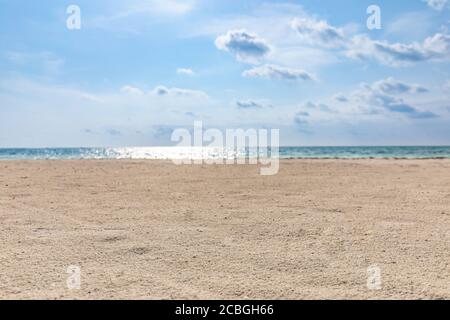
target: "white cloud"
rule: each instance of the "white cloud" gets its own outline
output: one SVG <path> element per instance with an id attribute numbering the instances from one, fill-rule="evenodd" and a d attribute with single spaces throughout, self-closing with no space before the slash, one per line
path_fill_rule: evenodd
<path id="1" fill-rule="evenodd" d="M 142 95 L 145 93 L 140 89 L 132 86 L 126 85 L 119 90 L 123 93 L 131 95 Z"/>
<path id="2" fill-rule="evenodd" d="M 244 71 L 243 74 L 244 77 L 255 78 L 259 77 L 268 79 L 289 80 L 315 80 L 315 77 L 311 74 L 303 70 L 299 69 L 288 68 L 274 65 L 267 64 L 262 66 L 252 68 L 252 69 Z"/>
<path id="3" fill-rule="evenodd" d="M 127 17 L 139 14 L 162 15 L 180 16 L 187 14 L 192 11 L 195 6 L 195 1 L 191 0 L 130 0 L 132 1 L 127 1 L 126 6 L 121 8 L 121 10 L 113 17 Z"/>
<path id="4" fill-rule="evenodd" d="M 337 94 L 333 96 L 333 100 L 335 100 L 335 101 L 343 103 L 344 102 L 348 102 L 349 100 L 345 95 L 341 94 Z"/>
<path id="5" fill-rule="evenodd" d="M 162 85 L 158 85 L 148 92 L 148 96 L 157 97 L 183 98 L 191 98 L 202 99 L 206 100 L 210 99 L 209 95 L 203 91 L 190 89 L 178 88 L 174 87 L 170 88 Z M 121 87 L 120 92 L 128 95 L 141 96 L 146 94 L 142 89 L 128 85 Z"/>
<path id="6" fill-rule="evenodd" d="M 156 86 L 150 90 L 136 85 L 126 85 L 114 91 L 92 91 L 54 83 L 44 79 L 0 77 L 0 140 L 3 146 L 92 146 L 157 145 L 163 140 L 152 140 L 150 128 L 160 128 L 162 132 L 166 128 L 192 128 L 193 119 L 202 120 L 210 127 L 226 128 L 272 126 L 283 116 L 270 106 L 270 102 L 262 99 L 241 101 L 241 105 L 254 103 L 263 106 L 265 112 L 254 112 L 251 117 L 242 117 L 242 110 L 234 103 L 233 109 L 225 103 L 211 98 L 205 91 L 165 86 Z"/>
<path id="7" fill-rule="evenodd" d="M 424 48 L 428 53 L 431 59 L 450 59 L 450 35 L 448 34 L 437 33 L 434 36 L 426 38 L 423 45 Z"/>
<path id="8" fill-rule="evenodd" d="M 305 109 L 311 110 L 311 111 L 330 112 L 334 112 L 327 104 L 321 103 L 316 103 L 308 102 L 302 107 Z"/>
<path id="9" fill-rule="evenodd" d="M 179 68 L 176 70 L 177 74 L 184 75 L 192 76 L 195 75 L 195 74 L 193 70 L 189 68 Z"/>
<path id="10" fill-rule="evenodd" d="M 234 54 L 238 60 L 245 62 L 249 62 L 253 63 L 258 61 L 261 58 L 268 54 L 270 50 L 270 47 L 264 39 L 260 38 L 256 35 L 245 30 L 230 30 L 225 34 L 220 36 L 216 38 L 215 44 L 218 49 L 230 52 Z"/>
<path id="11" fill-rule="evenodd" d="M 309 119 L 310 115 L 308 112 L 300 111 L 295 114 L 294 121 L 297 126 L 305 126 L 309 124 Z"/>
<path id="12" fill-rule="evenodd" d="M 337 47 L 342 46 L 345 42 L 343 31 L 340 29 L 330 25 L 325 21 L 321 20 L 317 20 L 310 18 L 295 18 L 291 23 L 291 27 L 297 32 L 301 40 L 307 41 L 307 43 L 319 45 L 327 47 Z"/>
<path id="13" fill-rule="evenodd" d="M 301 111 L 308 112 L 310 120 L 324 120 L 339 119 L 349 121 L 356 121 L 373 119 L 382 120 L 398 117 L 406 119 L 428 119 L 440 117 L 434 112 L 430 111 L 431 108 L 435 108 L 436 100 L 422 100 L 422 103 L 417 103 L 419 94 L 423 95 L 429 92 L 424 87 L 420 85 L 403 82 L 390 77 L 382 80 L 376 81 L 371 84 L 362 83 L 358 89 L 346 95 L 340 93 L 333 96 L 320 102 L 308 102 L 301 107 Z"/>
<path id="14" fill-rule="evenodd" d="M 386 41 L 373 40 L 365 35 L 360 35 L 353 37 L 346 53 L 350 58 L 364 59 L 373 58 L 387 65 L 399 66 L 416 62 L 427 61 L 440 61 L 450 59 L 450 35 L 438 33 L 433 36 L 428 37 L 421 43 L 415 42 L 407 44 L 401 43 L 390 43 Z"/>
<path id="15" fill-rule="evenodd" d="M 407 12 L 400 15 L 394 19 L 386 22 L 385 25 L 386 34 L 395 36 L 405 40 L 412 41 L 418 38 L 424 38 L 428 36 L 432 31 L 435 27 L 435 18 L 433 13 L 427 10 L 425 11 L 419 11 Z"/>
<path id="16" fill-rule="evenodd" d="M 145 0 L 143 8 L 145 8 L 151 12 L 162 14 L 179 15 L 183 15 L 188 13 L 192 11 L 195 5 L 195 1 L 185 0 Z"/>
<path id="17" fill-rule="evenodd" d="M 217 35 L 223 34 L 231 30 L 248 30 L 263 36 L 270 43 L 276 43 L 280 48 L 280 44 L 287 45 L 291 45 L 297 41 L 298 37 L 292 30 L 290 23 L 295 17 L 302 17 L 306 15 L 301 5 L 274 3 L 263 3 L 247 14 L 234 14 L 213 18 L 206 21 L 200 21 L 196 24 L 192 24 L 189 32 L 191 36 L 212 36 L 217 37 Z"/>
<path id="18" fill-rule="evenodd" d="M 362 84 L 360 89 L 354 92 L 351 98 L 354 103 L 363 105 L 363 109 L 371 113 L 375 114 L 383 112 L 395 113 L 404 115 L 410 118 L 421 119 L 425 119 L 437 117 L 433 112 L 421 110 L 406 101 L 403 96 L 406 94 L 418 94 L 428 92 L 422 85 L 410 84 L 399 81 L 392 78 L 388 78 L 383 80 L 377 81 L 370 85 L 368 84 Z"/>
<path id="19" fill-rule="evenodd" d="M 276 47 L 267 59 L 267 62 L 271 64 L 288 66 L 291 68 L 311 70 L 321 67 L 335 64 L 342 60 L 340 57 L 333 52 L 320 48 L 297 46 L 289 46 L 287 47 Z"/>
<path id="20" fill-rule="evenodd" d="M 391 77 L 375 82 L 372 86 L 373 89 L 381 92 L 387 94 L 392 94 L 417 93 L 423 93 L 429 91 L 425 87 L 415 84 L 410 84 L 403 82 L 397 80 Z"/>
<path id="21" fill-rule="evenodd" d="M 429 6 L 435 10 L 440 11 L 441 11 L 447 6 L 448 2 L 448 0 L 422 0 L 428 4 L 428 6 Z"/>
<path id="22" fill-rule="evenodd" d="M 338 28 L 331 25 L 325 21 L 314 18 L 304 11 L 302 6 L 291 4 L 282 4 L 266 3 L 254 9 L 251 13 L 238 15 L 228 15 L 223 18 L 214 19 L 194 26 L 190 32 L 191 36 L 224 36 L 231 30 L 246 30 L 254 35 L 258 35 L 270 49 L 261 54 L 259 58 L 251 57 L 247 62 L 280 65 L 292 68 L 307 69 L 335 63 L 341 60 L 341 56 L 327 49 L 331 47 L 338 47 L 345 44 L 345 36 L 351 35 L 360 30 L 353 24 L 347 24 Z M 301 21 L 307 21 L 306 31 L 296 24 Z M 292 27 L 297 26 L 301 29 L 297 31 Z M 334 41 L 328 41 L 331 37 Z"/>
<path id="23" fill-rule="evenodd" d="M 443 87 L 444 91 L 450 92 L 450 81 L 447 81 L 447 83 L 445 83 Z"/>
<path id="24" fill-rule="evenodd" d="M 133 34 L 141 34 L 147 30 L 155 24 L 162 23 L 166 23 L 171 19 L 181 18 L 187 15 L 195 9 L 198 0 L 130 0 L 114 2 L 106 0 L 103 6 L 105 8 L 104 13 L 93 17 L 85 17 L 82 24 L 87 28 L 97 28 L 114 32 L 128 33 Z"/>
<path id="25" fill-rule="evenodd" d="M 180 108 L 194 106 L 203 107 L 213 103 L 212 100 L 206 92 L 199 90 L 161 86 L 156 86 L 150 91 L 135 86 L 127 85 L 122 86 L 119 91 L 107 92 L 99 92 L 95 93 L 84 90 L 71 88 L 66 86 L 54 85 L 38 79 L 20 78 L 8 78 L 4 79 L 0 79 L 0 93 L 6 93 L 15 99 L 26 102 L 31 107 L 46 109 L 64 110 L 61 106 L 71 107 L 86 110 L 86 108 L 108 107 L 112 110 L 123 106 L 144 107 L 148 110 L 159 110 L 160 107 L 165 107 L 169 105 L 173 105 Z M 17 105 L 22 105 L 22 103 L 17 103 Z"/>
<path id="26" fill-rule="evenodd" d="M 264 101 L 250 100 L 237 100 L 236 102 L 236 106 L 240 109 L 259 109 L 268 107 L 272 107 L 271 105 Z"/>
<path id="27" fill-rule="evenodd" d="M 215 19 L 203 24 L 192 31 L 194 35 L 214 35 L 214 36 L 226 34 L 231 30 L 246 30 L 261 37 L 264 42 L 270 49 L 258 59 L 252 58 L 250 62 L 258 62 L 263 63 L 278 64 L 295 68 L 305 69 L 334 63 L 339 60 L 336 54 L 325 50 L 330 45 L 323 45 L 316 47 L 312 46 L 308 41 L 301 41 L 302 37 L 292 28 L 292 22 L 296 19 L 305 19 L 319 24 L 319 28 L 321 22 L 310 17 L 303 9 L 301 5 L 287 4 L 271 4 L 265 3 L 246 15 L 228 16 L 225 18 Z M 347 33 L 351 34 L 355 31 L 353 26 L 345 26 L 341 28 L 335 28 L 338 33 Z M 324 38 L 327 31 L 323 29 L 322 33 Z M 329 26 L 330 31 L 335 27 Z M 337 44 L 338 40 L 333 43 Z"/>
<path id="28" fill-rule="evenodd" d="M 52 74 L 60 72 L 65 63 L 64 59 L 51 52 L 46 51 L 38 52 L 29 52 L 13 51 L 9 51 L 3 55 L 11 62 L 19 66 L 26 66 L 30 65 L 37 66 L 42 69 L 42 72 Z"/>
<path id="29" fill-rule="evenodd" d="M 154 96 L 163 97 L 167 96 L 170 97 L 188 97 L 208 100 L 209 98 L 208 94 L 202 91 L 196 90 L 178 88 L 174 87 L 175 88 L 169 88 L 165 86 L 159 85 L 154 88 L 154 89 L 150 91 L 150 94 Z"/>

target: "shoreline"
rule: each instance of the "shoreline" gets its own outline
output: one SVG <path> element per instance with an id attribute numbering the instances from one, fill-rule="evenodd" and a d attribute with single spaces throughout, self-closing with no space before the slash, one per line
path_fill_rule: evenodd
<path id="1" fill-rule="evenodd" d="M 384 158 L 378 157 L 365 157 L 353 158 L 331 157 L 296 158 L 294 157 L 285 158 L 279 157 L 281 158 L 268 158 L 274 161 L 278 159 L 280 163 L 284 162 L 307 161 L 338 161 L 348 162 L 351 161 L 357 161 L 361 162 L 374 160 L 379 161 L 434 161 L 432 160 L 441 161 L 450 161 L 450 157 L 423 157 L 425 158 L 417 157 L 412 158 L 406 157 L 388 157 Z M 75 159 L 0 159 L 0 163 L 5 162 L 67 162 L 90 162 L 88 161 L 97 162 L 113 162 L 115 161 L 124 162 L 128 161 L 133 162 L 137 161 L 144 162 L 160 162 L 171 163 L 177 166 L 180 166 L 173 163 L 174 159 L 156 159 L 124 158 L 123 159 L 117 158 L 103 158 L 97 159 L 89 158 L 81 159 L 77 158 Z M 238 166 L 243 164 L 232 163 L 228 164 L 211 164 L 215 165 Z M 197 159 L 175 159 L 176 160 L 199 160 Z M 189 166 L 189 164 L 184 164 L 181 166 Z M 203 159 L 204 162 L 211 159 Z M 254 165 L 247 163 L 243 165 Z M 227 159 L 223 159 L 224 163 Z"/>
<path id="2" fill-rule="evenodd" d="M 347 160 L 376 159 L 450 159 L 450 146 L 410 146 L 398 147 L 394 146 L 378 147 L 277 147 L 274 155 L 270 152 L 271 148 L 261 148 L 242 147 L 235 148 L 193 147 L 167 147 L 135 147 L 113 148 L 70 148 L 0 149 L 0 160 L 76 160 L 93 159 L 164 160 L 199 159 L 220 161 L 250 159 L 247 161 L 258 159 L 267 158 L 266 153 L 273 159 L 287 160 L 296 159 L 343 159 Z"/>

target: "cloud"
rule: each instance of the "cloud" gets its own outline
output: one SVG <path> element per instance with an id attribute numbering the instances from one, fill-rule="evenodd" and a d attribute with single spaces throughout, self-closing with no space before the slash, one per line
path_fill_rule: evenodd
<path id="1" fill-rule="evenodd" d="M 291 27 L 295 30 L 302 40 L 312 44 L 315 44 L 327 47 L 335 47 L 342 46 L 345 42 L 343 31 L 340 29 L 330 25 L 325 21 L 321 21 L 310 18 L 294 18 L 291 23 Z"/>
<path id="2" fill-rule="evenodd" d="M 413 102 L 418 100 L 416 95 L 428 92 L 426 88 L 420 85 L 403 82 L 390 77 L 371 83 L 373 84 L 362 83 L 359 89 L 355 90 L 347 95 L 340 93 L 333 96 L 325 101 L 336 102 L 340 105 L 338 108 L 322 102 L 307 102 L 300 108 L 307 112 L 316 119 L 346 119 L 351 121 L 376 116 L 379 118 L 384 117 L 390 117 L 394 114 L 400 115 L 412 119 L 427 119 L 439 117 L 438 115 L 430 111 L 419 108 L 408 101 L 411 95 L 415 95 Z M 434 103 L 427 103 L 422 100 L 421 105 L 434 105 Z"/>
<path id="3" fill-rule="evenodd" d="M 310 115 L 308 112 L 300 111 L 295 114 L 294 119 L 294 124 L 296 125 L 296 129 L 300 132 L 304 134 L 312 134 L 310 122 Z"/>
<path id="4" fill-rule="evenodd" d="M 391 94 L 416 93 L 421 93 L 428 92 L 428 89 L 420 85 L 410 84 L 396 80 L 390 76 L 389 78 L 375 82 L 372 87 L 376 90 L 386 94 Z"/>
<path id="5" fill-rule="evenodd" d="M 128 85 L 124 85 L 120 90 L 120 92 L 131 95 L 143 95 L 144 93 L 141 89 Z"/>
<path id="6" fill-rule="evenodd" d="M 120 131 L 116 129 L 107 129 L 106 131 L 109 135 L 114 136 L 120 136 L 122 135 L 121 131 Z"/>
<path id="7" fill-rule="evenodd" d="M 440 11 L 441 11 L 447 6 L 448 2 L 448 0 L 422 0 L 428 4 L 428 6 L 435 10 Z"/>
<path id="8" fill-rule="evenodd" d="M 270 47 L 264 39 L 260 38 L 254 34 L 248 32 L 244 30 L 230 30 L 225 34 L 220 36 L 215 40 L 215 44 L 218 49 L 230 52 L 234 54 L 239 61 L 254 63 L 264 56 L 270 52 Z"/>
<path id="9" fill-rule="evenodd" d="M 267 107 L 267 105 L 261 102 L 256 101 L 252 100 L 237 100 L 236 103 L 237 107 L 241 109 L 260 109 L 266 107 Z"/>
<path id="10" fill-rule="evenodd" d="M 424 48 L 432 59 L 446 59 L 450 58 L 450 35 L 448 34 L 437 33 L 434 36 L 426 38 L 423 46 Z"/>
<path id="11" fill-rule="evenodd" d="M 404 114 L 411 118 L 423 119 L 437 117 L 434 113 L 427 111 L 422 111 L 408 103 L 402 98 L 397 96 L 406 93 L 422 93 L 427 91 L 423 86 L 409 84 L 398 81 L 392 78 L 388 78 L 373 83 L 372 85 L 364 84 L 361 85 L 361 89 L 353 93 L 354 102 L 366 104 L 364 110 L 368 110 L 374 114 L 378 114 L 377 108 L 381 108 L 387 111 L 394 113 Z"/>
<path id="12" fill-rule="evenodd" d="M 105 8 L 102 13 L 92 17 L 87 16 L 83 18 L 83 25 L 89 28 L 97 28 L 117 33 L 138 34 L 143 34 L 156 24 L 166 23 L 172 19 L 180 18 L 186 16 L 194 10 L 198 0 L 141 0 L 113 1 L 99 0 L 101 7 Z"/>
<path id="13" fill-rule="evenodd" d="M 418 11 L 406 12 L 391 21 L 387 22 L 386 27 L 386 34 L 395 36 L 402 39 L 411 39 L 424 38 L 430 34 L 430 30 L 434 30 L 435 24 L 435 17 L 434 13 L 427 11 Z"/>
<path id="14" fill-rule="evenodd" d="M 270 51 L 264 57 L 264 63 L 276 64 L 303 69 L 310 68 L 317 66 L 328 65 L 337 61 L 336 55 L 328 52 L 321 47 L 315 48 L 305 43 L 299 42 L 299 35 L 292 29 L 291 24 L 294 18 L 309 17 L 300 4 L 273 2 L 263 2 L 253 7 L 250 12 L 224 15 L 220 17 L 209 17 L 206 22 L 200 21 L 191 25 L 191 30 L 187 29 L 191 36 L 214 36 L 225 34 L 230 30 L 247 30 L 263 38 L 266 44 L 270 47 Z M 259 63 L 261 59 L 254 59 L 251 61 L 258 60 Z"/>
<path id="15" fill-rule="evenodd" d="M 152 132 L 153 130 L 153 135 L 155 138 L 170 137 L 172 134 L 174 130 L 174 128 L 169 126 L 154 126 Z"/>
<path id="16" fill-rule="evenodd" d="M 387 65 L 398 66 L 425 61 L 446 61 L 450 60 L 450 35 L 445 33 L 437 33 L 428 37 L 422 42 L 400 43 L 391 43 L 385 40 L 374 40 L 364 34 L 358 34 L 352 37 L 347 37 L 344 33 L 343 29 L 331 25 L 327 22 L 323 20 L 318 20 L 308 17 L 294 18 L 290 24 L 303 41 L 314 46 L 343 49 L 347 57 L 364 60 L 367 59 L 374 59 Z"/>
<path id="17" fill-rule="evenodd" d="M 177 74 L 184 75 L 193 76 L 195 74 L 193 70 L 189 68 L 179 68 L 176 70 Z"/>
<path id="18" fill-rule="evenodd" d="M 348 102 L 349 100 L 345 95 L 341 94 L 335 94 L 337 95 L 333 96 L 333 99 L 338 102 Z"/>
<path id="19" fill-rule="evenodd" d="M 252 68 L 252 69 L 244 71 L 243 74 L 244 77 L 255 78 L 259 77 L 268 79 L 291 80 L 315 80 L 315 77 L 311 74 L 303 70 L 299 69 L 287 68 L 279 66 L 266 64 L 262 66 Z"/>
<path id="20" fill-rule="evenodd" d="M 450 81 L 447 81 L 444 85 L 443 87 L 444 91 L 450 92 Z"/>
<path id="21" fill-rule="evenodd" d="M 157 86 L 152 90 L 152 94 L 159 96 L 164 96 L 169 94 L 169 92 L 170 92 L 168 88 L 164 86 Z"/>
<path id="22" fill-rule="evenodd" d="M 335 26 L 325 20 L 312 16 L 304 11 L 301 6 L 266 6 L 267 10 L 256 10 L 251 14 L 246 15 L 230 16 L 224 19 L 216 19 L 207 24 L 208 30 L 202 24 L 200 34 L 225 34 L 217 38 L 216 46 L 222 50 L 233 52 L 239 60 L 254 63 L 261 63 L 263 56 L 265 64 L 282 65 L 290 68 L 309 69 L 315 66 L 337 63 L 344 57 L 361 60 L 373 60 L 383 64 L 396 67 L 414 64 L 427 61 L 437 62 L 450 60 L 450 35 L 443 31 L 427 37 L 429 29 L 435 26 L 436 21 L 431 13 L 414 12 L 403 16 L 389 27 L 387 34 L 396 34 L 399 39 L 416 39 L 423 36 L 424 41 L 414 41 L 404 40 L 395 42 L 391 41 L 373 39 L 367 34 L 362 33 L 356 24 L 350 24 Z M 236 31 L 235 27 L 240 27 L 255 31 L 262 39 L 253 34 L 245 36 L 248 32 L 240 30 Z M 259 45 L 254 46 L 255 39 L 260 40 Z M 415 30 L 417 25 L 421 26 L 419 31 L 405 31 Z M 419 19 L 419 22 L 414 23 L 414 19 Z M 248 46 L 254 50 L 246 50 Z"/>
<path id="23" fill-rule="evenodd" d="M 195 5 L 195 1 L 189 0 L 146 0 L 142 2 L 141 7 L 142 11 L 146 11 L 157 14 L 180 15 L 184 15 L 192 11 Z"/>
<path id="24" fill-rule="evenodd" d="M 86 134 L 94 135 L 97 134 L 96 132 L 92 130 L 87 128 L 87 129 L 82 130 L 83 133 Z"/>
<path id="25" fill-rule="evenodd" d="M 51 52 L 46 51 L 40 52 L 26 52 L 14 51 L 10 51 L 3 54 L 9 61 L 18 66 L 37 66 L 45 73 L 53 74 L 60 72 L 65 63 L 65 60 Z"/>
<path id="26" fill-rule="evenodd" d="M 195 6 L 195 1 L 189 0 L 132 0 L 127 2 L 126 7 L 123 7 L 118 10 L 116 15 L 111 16 L 111 18 L 122 18 L 140 14 L 158 15 L 179 16 L 184 15 L 192 11 Z"/>
<path id="27" fill-rule="evenodd" d="M 360 59 L 366 59 L 373 58 L 385 64 L 396 66 L 408 64 L 416 62 L 427 61 L 432 60 L 437 61 L 450 59 L 450 35 L 446 34 L 438 33 L 433 36 L 426 38 L 423 43 L 414 42 L 409 44 L 399 43 L 390 43 L 386 41 L 373 40 L 365 35 L 358 35 L 353 37 L 346 53 L 348 57 Z"/>
<path id="28" fill-rule="evenodd" d="M 195 118 L 196 116 L 196 114 L 192 112 L 185 112 L 184 115 L 190 117 Z"/>
<path id="29" fill-rule="evenodd" d="M 438 118 L 439 116 L 432 112 L 428 111 L 418 111 L 416 110 L 409 114 L 409 116 L 412 118 L 419 119 L 429 119 Z"/>
<path id="30" fill-rule="evenodd" d="M 295 114 L 294 120 L 295 124 L 300 125 L 305 125 L 309 123 L 308 119 L 310 115 L 308 112 L 306 112 L 300 111 Z"/>
<path id="31" fill-rule="evenodd" d="M 427 56 L 423 49 L 416 43 L 407 45 L 399 43 L 391 44 L 386 41 L 375 41 L 364 35 L 358 35 L 353 38 L 350 46 L 346 53 L 348 57 L 358 59 L 366 59 L 373 58 L 386 64 L 400 64 L 398 63 L 421 61 L 426 60 Z"/>
<path id="32" fill-rule="evenodd" d="M 343 29 L 331 25 L 327 22 L 323 20 L 318 20 L 308 17 L 292 19 L 291 27 L 295 30 L 302 40 L 309 44 L 315 46 L 339 49 L 343 49 L 346 56 L 351 58 L 363 60 L 370 59 L 374 59 L 387 65 L 396 66 L 405 65 L 417 62 L 428 61 L 445 61 L 450 60 L 450 35 L 445 33 L 437 33 L 428 37 L 422 42 L 400 43 L 391 43 L 385 40 L 374 40 L 364 34 L 357 34 L 350 38 L 345 35 Z"/>
<path id="33" fill-rule="evenodd" d="M 269 101 L 255 99 L 254 101 L 266 107 L 263 112 L 253 112 L 251 117 L 242 117 L 242 111 L 234 103 L 232 108 L 226 103 L 208 96 L 206 91 L 176 88 L 169 86 L 160 86 L 148 88 L 135 85 L 124 85 L 122 89 L 85 91 L 82 86 L 73 87 L 42 78 L 26 78 L 1 75 L 0 80 L 0 121 L 1 125 L 0 138 L 4 146 L 57 146 L 62 143 L 67 146 L 86 146 L 161 145 L 169 142 L 163 135 L 163 130 L 159 130 L 158 134 L 162 139 L 156 139 L 149 130 L 154 126 L 181 127 L 191 128 L 193 120 L 203 120 L 211 126 L 225 128 L 271 126 L 279 122 L 280 113 L 269 107 Z M 107 133 L 107 129 L 113 129 L 121 132 L 121 136 L 112 131 Z M 164 92 L 162 96 L 156 94 L 157 91 Z M 143 94 L 133 95 L 135 91 Z M 137 130 L 144 134 L 136 134 Z M 92 131 L 86 133 L 87 128 Z"/>
<path id="34" fill-rule="evenodd" d="M 169 88 L 165 86 L 159 85 L 154 88 L 150 93 L 152 95 L 161 97 L 165 96 L 178 97 L 193 97 L 205 99 L 209 99 L 209 98 L 208 94 L 202 91 L 196 90 L 177 88 Z"/>
<path id="35" fill-rule="evenodd" d="M 307 102 L 303 107 L 303 108 L 315 111 L 328 112 L 333 112 L 331 108 L 327 105 L 323 103 L 317 103 Z"/>

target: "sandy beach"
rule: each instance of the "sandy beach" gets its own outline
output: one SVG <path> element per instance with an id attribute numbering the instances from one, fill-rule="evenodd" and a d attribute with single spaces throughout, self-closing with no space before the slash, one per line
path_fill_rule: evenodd
<path id="1" fill-rule="evenodd" d="M 450 299 L 450 160 L 286 160 L 281 163 L 279 175 L 261 176 L 256 166 L 176 166 L 169 161 L 87 160 L 80 161 L 0 161 L 0 299 L 7 299 L 242 299 Z M 72 265 L 81 267 L 81 286 L 79 290 L 69 290 L 66 284 L 67 268 Z M 367 288 L 367 267 L 379 266 L 382 282 L 379 291 Z"/>

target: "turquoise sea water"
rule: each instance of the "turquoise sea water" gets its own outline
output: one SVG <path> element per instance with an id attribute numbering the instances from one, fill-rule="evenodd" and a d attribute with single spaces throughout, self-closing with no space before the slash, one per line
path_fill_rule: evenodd
<path id="1" fill-rule="evenodd" d="M 237 152 L 224 152 L 223 150 L 206 148 L 201 151 L 197 150 L 175 147 L 139 147 L 137 148 L 65 148 L 19 149 L 0 149 L 0 160 L 11 160 L 22 159 L 27 160 L 40 159 L 50 159 L 54 160 L 63 159 L 169 159 L 192 158 L 220 158 L 253 157 L 258 153 L 247 149 Z M 435 158 L 450 158 L 450 146 L 419 146 L 397 147 L 390 146 L 388 147 L 280 147 L 279 152 L 280 158 L 341 158 L 345 159 L 360 158 L 405 158 L 412 159 Z"/>

